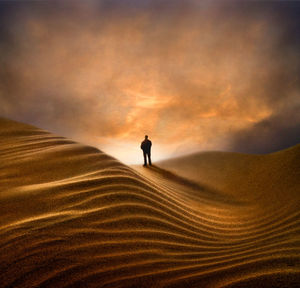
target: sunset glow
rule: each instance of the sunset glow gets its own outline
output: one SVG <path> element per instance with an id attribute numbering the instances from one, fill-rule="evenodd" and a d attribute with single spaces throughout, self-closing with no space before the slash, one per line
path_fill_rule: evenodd
<path id="1" fill-rule="evenodd" d="M 153 159 L 158 159 L 205 150 L 226 150 L 262 153 L 269 152 L 294 144 L 295 139 L 282 143 L 276 135 L 283 129 L 288 129 L 290 135 L 294 135 L 300 124 L 299 101 L 299 51 L 293 30 L 298 21 L 291 17 L 292 7 L 287 5 L 283 11 L 279 3 L 271 8 L 267 4 L 212 1 L 163 1 L 73 1 L 53 2 L 7 3 L 6 17 L 2 20 L 7 30 L 1 48 L 2 75 L 0 85 L 0 112 L 2 116 L 33 124 L 51 131 L 97 147 L 127 163 L 138 163 L 141 159 L 139 144 L 147 133 L 153 142 Z M 266 139 L 254 149 L 248 149 L 244 143 L 254 141 L 260 133 L 270 133 L 277 139 Z M 260 123 L 268 123 L 262 132 Z"/>

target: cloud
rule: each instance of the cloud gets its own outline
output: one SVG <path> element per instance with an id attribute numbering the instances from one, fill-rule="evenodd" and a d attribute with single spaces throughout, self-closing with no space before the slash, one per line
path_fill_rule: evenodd
<path id="1" fill-rule="evenodd" d="M 298 128 L 299 119 L 295 118 L 293 123 L 286 122 L 283 126 L 279 120 L 287 113 L 294 115 L 297 111 L 292 108 L 298 106 L 300 65 L 298 28 L 300 23 L 296 11 L 300 11 L 300 5 L 296 3 L 250 3 L 204 1 L 168 1 L 54 1 L 23 3 L 0 3 L 1 22 L 0 71 L 0 115 L 25 122 L 101 147 L 116 142 L 116 147 L 123 143 L 135 145 L 146 134 L 150 135 L 157 147 L 169 155 L 187 153 L 198 150 L 217 149 L 221 150 L 232 149 L 239 151 L 246 145 L 241 139 L 268 121 L 269 137 L 281 130 L 289 131 Z M 294 142 L 292 134 L 287 133 L 282 145 Z M 268 140 L 266 136 L 263 152 L 268 152 Z"/>
<path id="2" fill-rule="evenodd" d="M 231 150 L 246 153 L 256 153 L 258 154 L 274 152 L 293 146 L 300 143 L 300 105 L 283 111 L 279 114 L 275 115 L 263 120 L 244 130 L 242 130 L 233 135 L 231 139 L 232 143 Z"/>

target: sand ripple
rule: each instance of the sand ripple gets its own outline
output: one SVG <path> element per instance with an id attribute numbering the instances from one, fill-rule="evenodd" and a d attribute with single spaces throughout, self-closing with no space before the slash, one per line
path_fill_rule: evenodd
<path id="1" fill-rule="evenodd" d="M 245 200 L 186 179 L 155 166 L 150 169 L 132 169 L 94 148 L 85 146 L 30 126 L 2 119 L 0 123 L 0 162 L 0 214 L 0 287 L 287 287 L 298 287 L 300 278 L 300 222 L 299 197 L 294 197 L 294 201 L 282 201 L 280 206 L 269 203 L 268 208 L 255 201 Z M 294 148 L 299 157 L 299 146 Z"/>

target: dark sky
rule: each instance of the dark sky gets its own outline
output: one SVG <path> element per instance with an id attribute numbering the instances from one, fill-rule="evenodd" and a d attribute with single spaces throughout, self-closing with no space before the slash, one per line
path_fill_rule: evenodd
<path id="1" fill-rule="evenodd" d="M 156 159 L 206 150 L 220 150 L 253 153 L 269 153 L 300 143 L 300 32 L 300 1 L 162 1 L 124 0 L 117 1 L 0 1 L 0 116 L 32 124 L 82 142 L 96 146 L 128 163 L 134 163 L 140 158 L 139 143 L 147 133 L 152 140 Z"/>

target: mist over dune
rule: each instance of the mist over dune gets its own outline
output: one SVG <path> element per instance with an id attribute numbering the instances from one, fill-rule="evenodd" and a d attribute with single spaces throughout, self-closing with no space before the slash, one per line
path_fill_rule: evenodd
<path id="1" fill-rule="evenodd" d="M 45 0 L 41 1 L 0 1 L 0 288 L 93 288 L 163 288 L 167 287 L 212 288 L 265 288 L 300 287 L 300 38 L 300 1 L 120 0 Z M 152 142 L 152 166 L 132 165 L 143 162 L 140 144 L 146 134 Z"/>
<path id="2" fill-rule="evenodd" d="M 28 125 L 1 118 L 0 125 L 0 287 L 196 287 L 298 287 L 300 282 L 299 207 L 299 145 L 288 150 L 264 156 L 214 153 L 203 156 L 216 171 L 216 181 L 221 181 L 220 173 L 226 162 L 233 166 L 226 170 L 232 182 L 248 186 L 253 195 L 259 195 L 264 187 L 264 197 L 244 197 L 244 189 L 237 189 L 231 193 L 230 189 L 221 183 L 219 189 L 203 183 L 193 175 L 193 182 L 182 173 L 177 175 L 158 164 L 150 168 L 133 169 L 97 149 L 77 143 L 71 140 Z M 202 170 L 201 155 L 187 157 L 191 175 L 198 167 Z M 251 181 L 260 185 L 248 184 L 247 171 L 232 172 L 239 169 L 239 160 L 243 163 L 242 167 L 251 167 Z M 265 166 L 263 170 L 252 171 Z M 270 202 L 264 202 L 269 196 Z"/>

